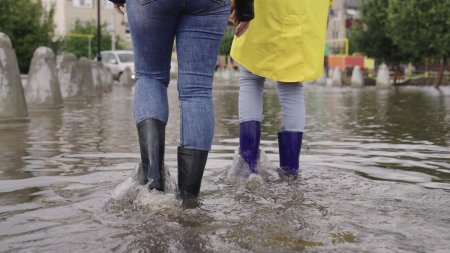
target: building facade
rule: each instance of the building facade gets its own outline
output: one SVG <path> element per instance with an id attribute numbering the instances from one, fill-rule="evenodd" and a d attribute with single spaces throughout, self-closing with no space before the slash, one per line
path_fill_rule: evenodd
<path id="1" fill-rule="evenodd" d="M 327 34 L 327 41 L 343 41 L 351 37 L 351 29 L 354 23 L 360 20 L 360 16 L 359 9 L 362 3 L 362 0 L 334 0 L 333 7 L 331 11 L 330 17 Z M 339 46 L 342 47 L 343 45 L 338 43 L 334 45 L 330 45 L 331 48 Z"/>
<path id="2" fill-rule="evenodd" d="M 57 36 L 65 36 L 71 33 L 77 21 L 82 22 L 97 22 L 97 0 L 42 0 L 45 7 L 49 9 L 53 5 L 55 8 L 55 18 L 56 32 Z M 101 24 L 106 23 L 108 32 L 110 32 L 114 39 L 115 35 L 120 36 L 121 44 L 125 47 L 130 47 L 131 45 L 127 17 L 119 14 L 115 11 L 112 3 L 107 0 L 100 0 L 101 16 Z"/>

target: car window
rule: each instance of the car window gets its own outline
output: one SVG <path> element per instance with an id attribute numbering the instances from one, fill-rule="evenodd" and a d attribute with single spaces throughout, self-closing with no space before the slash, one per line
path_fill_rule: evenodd
<path id="1" fill-rule="evenodd" d="M 104 53 L 102 58 L 102 62 L 109 63 L 111 63 L 112 60 L 116 60 L 113 54 L 109 53 Z"/>
<path id="2" fill-rule="evenodd" d="M 118 54 L 118 56 L 120 60 L 120 62 L 129 63 L 134 61 L 134 57 L 133 54 L 129 53 L 120 53 L 122 54 Z"/>

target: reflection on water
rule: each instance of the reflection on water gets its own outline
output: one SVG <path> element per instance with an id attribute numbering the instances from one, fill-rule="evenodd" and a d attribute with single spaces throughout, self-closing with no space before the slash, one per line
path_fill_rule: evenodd
<path id="1" fill-rule="evenodd" d="M 265 174 L 244 179 L 235 176 L 235 152 L 238 145 L 238 87 L 218 82 L 215 87 L 216 134 L 202 185 L 202 207 L 194 210 L 182 210 L 172 190 L 167 194 L 148 192 L 143 187 L 136 187 L 128 201 L 109 201 L 115 188 L 130 176 L 139 158 L 136 131 L 132 117 L 132 90 L 116 87 L 112 93 L 87 101 L 69 104 L 61 110 L 31 113 L 31 123 L 0 127 L 0 252 L 58 252 L 62 251 L 113 252 L 139 251 L 144 252 L 330 252 L 445 252 L 450 246 L 450 190 L 450 90 L 403 87 L 395 90 L 357 89 L 334 89 L 310 86 L 306 87 L 307 125 L 301 158 L 302 178 L 297 182 L 285 183 L 277 177 L 278 152 L 276 134 L 280 127 L 279 103 L 273 83 L 266 86 L 264 102 L 264 121 L 262 125 L 262 144 Z M 179 115 L 176 90 L 173 84 L 169 89 L 171 110 L 167 128 L 166 163 L 172 178 L 176 179 L 176 149 L 179 137 Z"/>

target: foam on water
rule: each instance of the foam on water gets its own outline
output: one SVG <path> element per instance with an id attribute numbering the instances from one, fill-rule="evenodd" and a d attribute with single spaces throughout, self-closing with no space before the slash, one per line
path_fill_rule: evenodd
<path id="1" fill-rule="evenodd" d="M 263 149 L 259 149 L 259 158 L 256 170 L 258 173 L 250 173 L 249 165 L 245 162 L 237 149 L 234 153 L 233 162 L 227 173 L 227 176 L 230 182 L 240 185 L 249 183 L 250 184 L 258 184 L 264 182 L 269 182 L 278 181 L 280 178 L 279 170 L 270 160 Z"/>
<path id="2" fill-rule="evenodd" d="M 161 205 L 170 201 L 175 196 L 176 186 L 175 180 L 171 176 L 169 170 L 166 165 L 164 170 L 165 178 L 165 191 L 166 192 L 162 193 L 156 190 L 149 190 L 147 185 L 143 185 L 144 179 L 144 175 L 139 163 L 137 164 L 133 170 L 131 175 L 118 185 L 114 190 L 110 197 L 110 201 L 116 204 L 132 203 L 139 206 L 154 206 L 159 204 Z"/>

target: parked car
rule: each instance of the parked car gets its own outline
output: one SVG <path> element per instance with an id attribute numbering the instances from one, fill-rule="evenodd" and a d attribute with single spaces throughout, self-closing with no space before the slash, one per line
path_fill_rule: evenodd
<path id="1" fill-rule="evenodd" d="M 101 52 L 102 60 L 103 64 L 104 64 L 110 68 L 115 79 L 119 79 L 124 70 L 128 67 L 129 67 L 132 73 L 132 77 L 134 78 L 134 56 L 133 51 L 127 50 L 117 50 L 113 51 L 103 51 Z"/>

